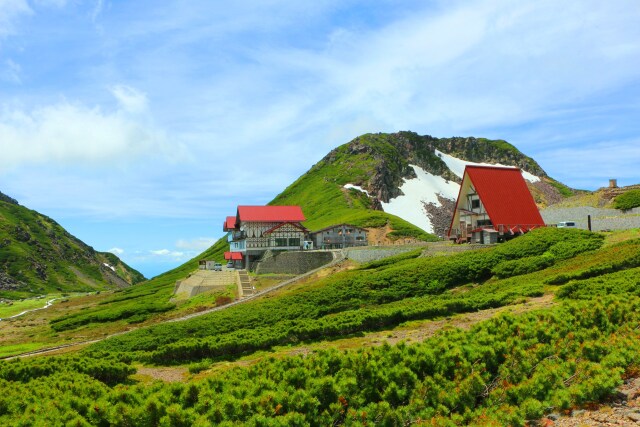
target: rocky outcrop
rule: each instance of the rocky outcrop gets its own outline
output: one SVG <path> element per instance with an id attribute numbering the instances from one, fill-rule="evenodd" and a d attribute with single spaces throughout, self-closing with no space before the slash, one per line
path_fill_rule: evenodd
<path id="1" fill-rule="evenodd" d="M 442 238 L 446 237 L 450 226 L 452 215 L 454 211 L 456 201 L 438 195 L 437 198 L 439 202 L 439 205 L 434 203 L 423 203 L 425 211 L 433 227 L 433 234 Z"/>

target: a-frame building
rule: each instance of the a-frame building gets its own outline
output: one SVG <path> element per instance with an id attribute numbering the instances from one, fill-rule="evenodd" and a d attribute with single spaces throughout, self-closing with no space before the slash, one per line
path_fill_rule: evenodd
<path id="1" fill-rule="evenodd" d="M 463 177 L 461 186 L 448 235 L 449 239 L 453 240 L 459 243 L 467 242 L 478 243 L 493 243 L 499 240 L 507 239 L 545 225 L 533 198 L 519 168 L 489 166 L 467 165 Z"/>

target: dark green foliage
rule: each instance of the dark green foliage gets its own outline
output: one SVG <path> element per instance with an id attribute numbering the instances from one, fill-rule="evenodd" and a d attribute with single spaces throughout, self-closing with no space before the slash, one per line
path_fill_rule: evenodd
<path id="1" fill-rule="evenodd" d="M 572 280 L 568 284 L 561 287 L 557 294 L 559 298 L 578 299 L 591 299 L 608 295 L 621 294 L 626 294 L 640 296 L 640 268 L 632 268 L 632 269 L 620 271 L 591 278 L 579 280 Z"/>
<path id="2" fill-rule="evenodd" d="M 422 254 L 423 250 L 422 248 L 418 248 L 407 252 L 402 253 L 397 255 L 384 258 L 366 263 L 360 266 L 361 270 L 375 269 L 380 267 L 384 267 L 403 261 L 416 258 Z"/>
<path id="3" fill-rule="evenodd" d="M 175 307 L 176 304 L 159 302 L 155 303 L 149 302 L 143 305 L 134 303 L 132 304 L 119 304 L 113 307 L 108 306 L 98 310 L 95 309 L 89 312 L 80 312 L 50 320 L 51 328 L 56 331 L 62 331 L 72 329 L 91 323 L 99 323 L 112 322 L 123 319 L 128 319 L 130 323 L 138 323 L 143 321 L 152 314 L 164 312 L 170 310 Z"/>
<path id="4" fill-rule="evenodd" d="M 595 234 L 593 238 L 584 239 L 580 240 L 576 239 L 571 241 L 562 241 L 557 243 L 550 248 L 548 253 L 553 256 L 557 260 L 561 260 L 573 258 L 579 254 L 582 253 L 599 249 L 603 244 L 602 236 Z"/>
<path id="5" fill-rule="evenodd" d="M 40 377 L 52 376 L 55 373 L 78 373 L 85 374 L 97 380 L 109 385 L 113 385 L 124 382 L 130 374 L 135 373 L 135 369 L 127 364 L 112 358 L 89 358 L 76 356 L 74 357 L 52 357 L 31 359 L 24 361 L 20 359 L 0 363 L 0 379 L 8 381 L 27 383 Z"/>
<path id="6" fill-rule="evenodd" d="M 504 278 L 526 274 L 541 270 L 554 264 L 554 257 L 548 254 L 544 254 L 542 255 L 529 257 L 513 260 L 504 261 L 495 266 L 491 271 L 499 278 Z"/>
<path id="7" fill-rule="evenodd" d="M 120 385 L 109 387 L 79 371 L 83 366 L 74 363 L 60 364 L 65 370 L 62 374 L 55 369 L 39 373 L 28 381 L 0 380 L 5 393 L 0 398 L 0 425 L 42 425 L 54 422 L 72 422 L 81 425 L 334 425 L 407 425 L 423 420 L 435 425 L 501 425 L 524 426 L 526 420 L 539 418 L 548 411 L 562 411 L 575 405 L 607 398 L 621 382 L 625 368 L 640 363 L 640 299 L 634 297 L 616 298 L 609 297 L 599 301 L 571 302 L 555 308 L 522 315 L 504 314 L 477 325 L 469 331 L 453 330 L 441 333 L 419 344 L 377 347 L 346 352 L 332 350 L 281 359 L 267 358 L 252 366 L 224 371 L 208 379 L 184 384 Z"/>
<path id="8" fill-rule="evenodd" d="M 578 268 L 547 278 L 544 283 L 555 285 L 566 283 L 571 280 L 585 279 L 640 266 L 640 239 L 634 239 L 611 246 L 601 251 L 596 263 L 584 263 Z"/>
<path id="9" fill-rule="evenodd" d="M 626 210 L 631 209 L 636 207 L 640 207 L 640 190 L 629 190 L 618 196 L 614 199 L 613 206 L 615 209 Z"/>

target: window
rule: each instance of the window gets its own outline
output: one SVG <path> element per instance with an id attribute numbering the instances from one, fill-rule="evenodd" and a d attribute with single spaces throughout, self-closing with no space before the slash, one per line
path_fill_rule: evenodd
<path id="1" fill-rule="evenodd" d="M 479 209 L 480 207 L 480 200 L 478 199 L 474 199 L 472 200 L 471 201 L 471 209 Z"/>
<path id="2" fill-rule="evenodd" d="M 478 227 L 487 226 L 492 226 L 492 224 L 491 220 L 487 219 L 482 219 L 484 220 L 479 220 L 477 221 L 477 225 Z"/>
<path id="3" fill-rule="evenodd" d="M 289 246 L 300 246 L 300 238 L 289 238 Z"/>
<path id="4" fill-rule="evenodd" d="M 275 246 L 278 247 L 286 247 L 288 242 L 287 243 L 287 238 L 275 238 Z"/>
<path id="5" fill-rule="evenodd" d="M 364 236 L 357 236 L 356 239 L 358 241 L 362 241 L 364 240 Z"/>

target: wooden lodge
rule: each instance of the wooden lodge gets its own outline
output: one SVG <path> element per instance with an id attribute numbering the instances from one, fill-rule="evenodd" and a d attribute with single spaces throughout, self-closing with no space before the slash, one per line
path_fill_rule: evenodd
<path id="1" fill-rule="evenodd" d="M 234 263 L 234 267 L 250 269 L 254 262 L 258 261 L 267 250 L 303 250 L 304 240 L 308 230 L 301 224 L 305 219 L 302 209 L 298 206 L 238 206 L 236 216 L 227 216 L 222 229 L 228 233 L 228 241 L 230 245 L 230 251 L 225 253 L 225 259 Z"/>
<path id="2" fill-rule="evenodd" d="M 448 234 L 449 239 L 459 243 L 482 243 L 487 244 L 505 240 L 545 225 L 533 198 L 522 175 L 521 171 L 517 168 L 490 166 L 466 165 L 459 194 Z"/>
<path id="3" fill-rule="evenodd" d="M 344 224 L 333 225 L 310 233 L 310 237 L 316 249 L 337 249 L 358 246 L 365 246 L 368 244 L 367 235 L 367 229 L 362 228 L 354 225 L 343 223 Z"/>

